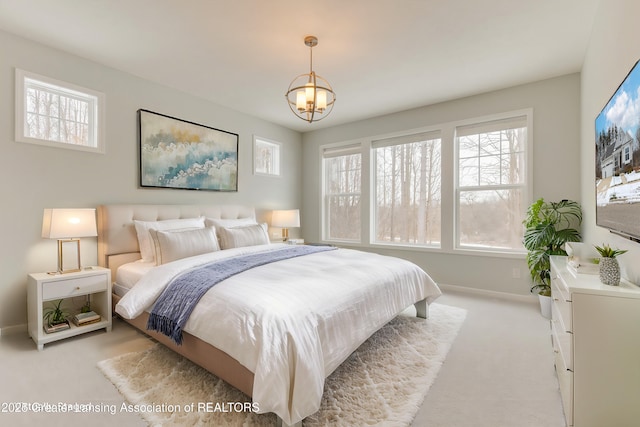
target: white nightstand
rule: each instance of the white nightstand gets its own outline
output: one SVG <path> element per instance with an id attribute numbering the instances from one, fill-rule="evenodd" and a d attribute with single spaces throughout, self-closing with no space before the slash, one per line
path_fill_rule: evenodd
<path id="1" fill-rule="evenodd" d="M 44 348 L 44 344 L 88 332 L 104 328 L 107 332 L 111 330 L 112 324 L 111 293 L 111 277 L 110 270 L 102 267 L 90 267 L 79 272 L 63 274 L 33 273 L 28 276 L 28 331 L 40 351 Z M 70 321 L 72 328 L 54 333 L 45 333 L 43 326 L 43 307 L 53 301 L 64 300 L 63 305 L 72 316 L 80 311 L 81 306 L 86 302 L 86 295 L 90 298 L 92 310 L 101 316 L 101 321 L 78 327 Z"/>

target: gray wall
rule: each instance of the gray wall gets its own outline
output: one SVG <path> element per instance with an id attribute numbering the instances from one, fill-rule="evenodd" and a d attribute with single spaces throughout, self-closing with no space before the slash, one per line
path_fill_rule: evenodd
<path id="1" fill-rule="evenodd" d="M 106 203 L 146 203 L 241 204 L 255 206 L 262 220 L 268 220 L 270 209 L 299 207 L 301 190 L 301 135 L 297 132 L 218 106 L 204 100 L 0 31 L 0 162 L 0 195 L 2 202 L 0 229 L 0 273 L 0 328 L 26 324 L 26 279 L 28 273 L 55 270 L 57 257 L 56 242 L 40 238 L 43 208 L 93 207 Z M 182 190 L 138 189 L 137 131 L 136 112 L 139 107 L 239 134 L 239 191 L 235 193 L 201 192 Z M 14 142 L 14 71 L 15 67 L 103 92 L 106 96 L 106 154 L 102 155 Z M 254 134 L 283 143 L 282 178 L 257 177 L 252 174 L 252 138 Z M 85 265 L 97 264 L 96 239 L 82 239 L 82 258 Z"/>
<path id="2" fill-rule="evenodd" d="M 612 234 L 600 227 L 596 227 L 595 200 L 595 119 L 638 59 L 640 59 L 640 27 L 637 22 L 640 15 L 640 2 L 629 0 L 607 0 L 600 3 L 581 75 L 581 91 L 582 95 L 581 116 L 581 197 L 586 207 L 583 227 L 586 242 L 600 245 L 605 242 L 630 251 L 619 258 L 623 271 L 623 275 L 640 286 L 640 244 L 634 243 Z"/>
<path id="3" fill-rule="evenodd" d="M 528 108 L 534 108 L 533 151 L 533 199 L 543 197 L 548 200 L 580 199 L 580 165 L 579 161 L 580 121 L 580 78 L 579 73 L 452 101 L 349 124 L 303 134 L 303 152 L 304 182 L 303 203 L 304 215 L 302 219 L 305 240 L 317 242 L 320 238 L 320 157 L 319 146 L 328 143 L 353 140 L 368 136 L 380 135 L 470 118 Z M 434 251 L 375 249 L 376 252 L 408 259 L 420 265 L 439 283 L 493 291 L 526 295 L 529 291 L 529 279 L 524 255 L 518 257 L 476 256 Z M 519 273 L 520 278 L 514 278 L 514 270 Z"/>

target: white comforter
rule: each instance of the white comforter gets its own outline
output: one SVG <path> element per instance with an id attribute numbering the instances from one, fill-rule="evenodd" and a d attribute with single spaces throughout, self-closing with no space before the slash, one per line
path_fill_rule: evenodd
<path id="1" fill-rule="evenodd" d="M 216 285 L 205 294 L 194 310 L 184 330 L 224 351 L 254 373 L 253 401 L 258 403 L 261 413 L 273 412 L 291 425 L 318 411 L 320 405 L 325 378 L 374 332 L 411 304 L 426 298 L 429 303 L 440 295 L 438 287 L 422 269 L 406 260 L 346 249 L 339 249 L 285 260 L 248 270 Z M 276 244 L 226 250 L 184 259 L 153 268 L 120 300 L 115 312 L 130 320 L 151 309 L 154 302 L 172 278 L 184 270 L 212 261 L 243 254 L 274 250 L 283 246 Z"/>

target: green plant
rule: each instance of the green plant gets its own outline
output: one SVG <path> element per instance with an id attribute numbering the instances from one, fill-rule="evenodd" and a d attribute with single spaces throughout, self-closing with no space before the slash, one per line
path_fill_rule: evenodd
<path id="1" fill-rule="evenodd" d="M 581 240 L 579 229 L 582 219 L 582 212 L 579 203 L 566 199 L 559 202 L 546 202 L 541 198 L 527 208 L 526 218 L 523 222 L 526 228 L 523 243 L 528 252 L 526 259 L 533 283 L 531 290 L 543 295 L 550 295 L 550 255 L 567 255 L 563 245 L 567 242 L 577 242 Z"/>
<path id="2" fill-rule="evenodd" d="M 610 245 L 605 244 L 604 243 L 602 247 L 595 245 L 594 245 L 596 250 L 598 251 L 601 256 L 601 257 L 608 258 L 614 258 L 627 252 L 627 250 L 614 249 L 609 246 Z"/>
<path id="3" fill-rule="evenodd" d="M 44 321 L 48 322 L 49 325 L 54 325 L 64 323 L 69 313 L 61 307 L 63 301 L 61 298 L 57 303 L 53 303 L 47 308 L 45 310 L 43 317 Z"/>

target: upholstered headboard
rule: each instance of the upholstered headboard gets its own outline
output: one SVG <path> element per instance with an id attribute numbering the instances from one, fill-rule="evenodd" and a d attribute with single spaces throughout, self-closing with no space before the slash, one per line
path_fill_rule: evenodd
<path id="1" fill-rule="evenodd" d="M 203 216 L 209 218 L 222 219 L 255 218 L 255 208 L 237 205 L 167 205 L 145 204 L 116 204 L 98 206 L 97 211 L 98 237 L 98 264 L 103 267 L 110 268 L 114 281 L 116 270 L 120 265 L 140 259 L 140 251 L 133 220 L 151 221 L 173 219 L 192 218 Z"/>

